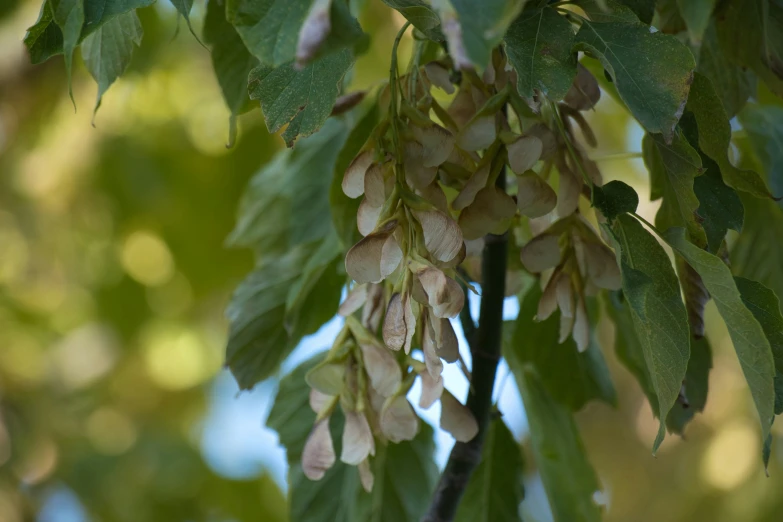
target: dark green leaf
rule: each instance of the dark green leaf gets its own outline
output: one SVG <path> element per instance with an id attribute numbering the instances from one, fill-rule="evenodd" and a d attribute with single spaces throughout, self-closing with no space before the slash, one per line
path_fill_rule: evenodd
<path id="1" fill-rule="evenodd" d="M 592 339 L 587 350 L 580 354 L 573 340 L 569 338 L 562 344 L 558 343 L 560 315 L 558 311 L 544 321 L 538 321 L 534 319 L 542 292 L 535 284 L 522 299 L 518 316 L 513 325 L 513 332 L 503 345 L 503 353 L 514 375 L 524 371 L 524 367 L 529 364 L 533 365 L 549 393 L 554 399 L 575 411 L 580 409 L 589 401 L 593 399 L 601 400 L 609 404 L 614 404 L 617 399 L 610 375 L 599 346 Z"/>
<path id="2" fill-rule="evenodd" d="M 63 44 L 63 36 L 62 32 L 53 19 L 51 4 L 46 0 L 42 5 L 38 20 L 35 24 L 28 29 L 24 38 L 24 42 L 30 54 L 30 59 L 33 64 L 37 64 L 42 62 L 53 56 L 62 52 Z"/>
<path id="3" fill-rule="evenodd" d="M 302 276 L 289 290 L 286 307 L 285 326 L 291 337 L 298 338 L 314 333 L 335 315 L 339 304 L 342 288 L 345 283 L 344 260 L 336 234 L 330 231 L 317 250 L 305 265 Z"/>
<path id="4" fill-rule="evenodd" d="M 339 461 L 318 481 L 311 481 L 305 476 L 299 463 L 291 465 L 288 476 L 290 511 L 290 522 L 334 522 L 338 521 L 353 522 L 360 522 L 364 518 L 359 515 L 360 506 L 357 502 L 357 498 L 360 494 L 361 488 L 357 469 Z"/>
<path id="5" fill-rule="evenodd" d="M 610 222 L 618 215 L 624 213 L 632 213 L 636 212 L 638 206 L 639 200 L 638 196 L 634 189 L 622 181 L 614 180 L 601 187 L 594 187 L 593 203 Z"/>
<path id="6" fill-rule="evenodd" d="M 527 0 L 483 0 L 479 2 L 472 0 L 449 0 L 457 14 L 461 30 L 462 41 L 468 57 L 478 69 L 482 70 L 489 64 L 492 50 L 501 42 L 508 27 L 522 10 Z"/>
<path id="7" fill-rule="evenodd" d="M 294 61 L 300 30 L 311 6 L 313 0 L 227 0 L 226 7 L 227 18 L 236 28 L 248 49 L 265 65 L 275 67 Z"/>
<path id="8" fill-rule="evenodd" d="M 84 9 L 84 0 L 50 0 L 55 21 L 62 31 L 63 39 L 62 46 L 63 50 L 70 96 L 73 102 L 71 82 L 73 55 L 76 47 L 79 41 L 85 16 Z"/>
<path id="9" fill-rule="evenodd" d="M 671 141 L 675 127 L 687 99 L 695 62 L 690 50 L 675 38 L 658 32 L 652 34 L 648 27 L 642 24 L 620 23 L 600 23 L 585 21 L 576 36 L 576 50 L 584 51 L 599 59 L 612 78 L 622 99 L 644 128 L 653 133 L 662 133 L 666 141 Z"/>
<path id="10" fill-rule="evenodd" d="M 250 52 L 258 58 L 262 65 L 272 68 L 283 67 L 295 59 L 300 30 L 313 3 L 313 0 L 227 0 L 226 11 L 228 20 L 234 25 Z M 330 12 L 331 31 L 319 48 L 320 53 L 341 52 L 348 49 L 361 50 L 367 45 L 367 39 L 356 21 L 351 15 L 344 2 L 332 2 Z M 308 77 L 320 73 L 318 70 L 308 72 Z"/>
<path id="11" fill-rule="evenodd" d="M 280 257 L 267 259 L 257 266 L 235 291 L 226 313 L 229 323 L 229 335 L 226 353 L 226 363 L 235 377 L 241 389 L 248 389 L 273 374 L 283 360 L 298 343 L 299 338 L 289 336 L 284 325 L 287 298 L 290 288 L 302 275 L 305 265 L 317 248 L 317 243 L 300 244 Z"/>
<path id="12" fill-rule="evenodd" d="M 621 261 L 624 294 L 630 305 L 633 323 L 642 351 L 647 369 L 658 404 L 658 417 L 662 421 L 653 448 L 654 453 L 662 441 L 665 434 L 664 421 L 677 400 L 687 368 L 689 356 L 689 331 L 686 311 L 681 299 L 679 283 L 666 253 L 656 239 L 633 218 L 627 215 L 619 215 L 611 229 Z"/>
<path id="13" fill-rule="evenodd" d="M 309 405 L 310 388 L 305 380 L 305 375 L 324 358 L 323 354 L 318 354 L 304 362 L 283 378 L 280 381 L 274 403 L 269 413 L 266 424 L 278 433 L 280 443 L 285 447 L 288 463 L 295 463 L 301 461 L 301 455 L 308 436 L 312 429 L 316 416 Z"/>
<path id="14" fill-rule="evenodd" d="M 738 66 L 727 59 L 720 46 L 713 21 L 708 25 L 701 44 L 697 71 L 709 79 L 721 100 L 728 117 L 732 118 L 742 109 L 749 97 L 756 92 L 756 78 L 753 73 Z"/>
<path id="15" fill-rule="evenodd" d="M 444 39 L 440 26 L 441 22 L 439 16 L 429 3 L 422 0 L 383 0 L 384 3 L 400 12 L 412 25 L 426 36 L 432 40 L 441 41 Z"/>
<path id="16" fill-rule="evenodd" d="M 630 23 L 634 24 L 639 23 L 639 17 L 632 9 L 620 1 L 612 0 L 577 0 L 576 4 L 580 6 L 588 17 L 594 22 L 604 23 L 609 22 Z"/>
<path id="17" fill-rule="evenodd" d="M 130 62 L 134 45 L 140 45 L 143 31 L 135 9 L 112 17 L 98 29 L 87 36 L 82 43 L 82 54 L 85 66 L 98 84 L 98 91 L 95 110 L 100 106 L 102 96 L 113 82 L 125 71 Z"/>
<path id="18" fill-rule="evenodd" d="M 526 367 L 515 376 L 522 396 L 530 428 L 532 446 L 536 464 L 540 472 L 542 481 L 545 487 L 554 518 L 554 522 L 597 522 L 601 520 L 601 511 L 593 500 L 593 495 L 600 487 L 596 474 L 588 460 L 574 420 L 571 413 L 548 394 L 545 387 L 532 367 Z"/>
<path id="19" fill-rule="evenodd" d="M 774 383 L 775 389 L 775 414 L 783 413 L 783 316 L 781 316 L 780 301 L 774 292 L 760 283 L 741 277 L 735 277 L 735 281 L 743 302 L 760 324 L 771 346 L 776 371 Z"/>
<path id="20" fill-rule="evenodd" d="M 490 425 L 483 445 L 481 461 L 471 477 L 457 511 L 456 522 L 520 522 L 519 506 L 524 497 L 523 476 L 523 462 L 521 448 L 501 418 L 495 418 Z"/>
<path id="21" fill-rule="evenodd" d="M 682 434 L 686 425 L 696 413 L 703 411 L 707 396 L 709 371 L 712 366 L 711 348 L 706 338 L 697 339 L 691 338 L 690 347 L 690 355 L 682 388 L 683 394 L 678 399 L 667 415 L 666 426 L 671 433 Z M 646 362 L 642 344 L 635 328 L 630 307 L 619 292 L 613 294 L 607 308 L 615 326 L 615 350 L 620 361 L 634 376 L 648 399 L 653 412 L 657 417 L 659 406 L 653 383 Z"/>
<path id="22" fill-rule="evenodd" d="M 377 446 L 377 453 L 372 463 L 372 467 L 375 478 L 373 490 L 366 502 L 370 504 L 371 514 L 356 521 L 371 520 L 375 522 L 419 521 L 424 515 L 432 497 L 438 477 L 438 470 L 432 458 L 435 450 L 433 430 L 428 424 L 421 422 L 418 435 L 411 441 L 404 441 L 398 444 L 391 443 Z M 343 519 L 331 519 L 330 522 Z M 362 493 L 363 498 L 369 496 Z"/>
<path id="23" fill-rule="evenodd" d="M 655 11 L 655 0 L 617 0 L 622 4 L 629 8 L 638 16 L 639 20 L 646 24 L 651 24 Z"/>
<path id="24" fill-rule="evenodd" d="M 270 132 L 275 132 L 288 125 L 282 136 L 289 148 L 296 138 L 310 135 L 319 129 L 327 119 L 337 98 L 340 83 L 353 62 L 352 52 L 346 50 L 314 61 L 301 70 L 295 70 L 293 62 L 276 68 L 260 66 L 252 70 L 248 79 L 249 85 L 250 97 L 260 101 L 266 123 Z"/>
<path id="25" fill-rule="evenodd" d="M 783 106 L 750 104 L 740 113 L 739 119 L 748 135 L 752 149 L 767 176 L 767 180 L 774 196 L 783 197 Z"/>
<path id="26" fill-rule="evenodd" d="M 716 18 L 716 25 L 720 42 L 724 52 L 728 58 L 738 65 L 752 69 L 767 85 L 771 91 L 783 97 L 783 7 L 777 1 L 761 0 L 728 0 L 721 3 L 722 10 Z"/>
<path id="27" fill-rule="evenodd" d="M 156 0 L 84 0 L 85 19 L 85 23 L 82 34 L 82 38 L 95 31 L 103 25 L 115 17 L 132 11 L 138 8 L 146 7 L 153 4 Z"/>
<path id="28" fill-rule="evenodd" d="M 744 210 L 741 199 L 733 189 L 724 184 L 719 171 L 708 165 L 704 175 L 696 177 L 694 181 L 694 191 L 699 201 L 699 207 L 697 212 L 701 219 L 701 224 L 705 231 L 710 251 L 714 253 L 718 251 L 728 229 L 742 231 L 744 216 Z"/>
<path id="29" fill-rule="evenodd" d="M 569 21 L 552 9 L 545 8 L 538 10 L 529 10 L 524 12 L 513 22 L 505 36 L 505 46 L 509 61 L 516 70 L 518 75 L 517 88 L 521 96 L 531 100 L 536 92 L 540 92 L 553 101 L 560 101 L 571 87 L 576 71 L 576 54 L 572 52 L 574 34 Z"/>
<path id="30" fill-rule="evenodd" d="M 682 16 L 687 25 L 688 30 L 691 40 L 696 43 L 700 43 L 709 22 L 717 0 L 676 0 Z"/>
<path id="31" fill-rule="evenodd" d="M 247 88 L 248 76 L 251 70 L 258 65 L 258 61 L 247 49 L 235 29 L 225 18 L 225 8 L 216 0 L 210 0 L 207 6 L 207 11 L 204 23 L 204 39 L 210 47 L 212 64 L 225 101 L 231 113 L 229 125 L 229 145 L 233 144 L 236 134 L 236 117 L 249 108 L 252 103 L 248 95 Z"/>
<path id="32" fill-rule="evenodd" d="M 727 326 L 759 414 L 762 427 L 762 441 L 768 437 L 774 410 L 774 402 L 775 398 L 773 381 L 775 372 L 774 362 L 770 345 L 760 324 L 743 303 L 730 271 L 722 260 L 687 241 L 684 229 L 674 228 L 667 231 L 664 235 L 665 240 L 699 273 Z"/>
<path id="33" fill-rule="evenodd" d="M 699 201 L 694 191 L 694 180 L 702 171 L 701 159 L 697 151 L 691 147 L 681 132 L 675 132 L 671 145 L 666 144 L 662 136 L 648 134 L 644 137 L 642 145 L 644 160 L 650 174 L 654 189 L 651 199 L 663 196 L 663 201 L 655 219 L 656 227 L 665 230 L 671 227 L 685 225 L 693 241 L 706 246 L 706 235 L 696 218 L 696 212 L 699 207 Z"/>
<path id="34" fill-rule="evenodd" d="M 344 194 L 341 185 L 345 170 L 364 145 L 378 123 L 380 116 L 380 110 L 377 103 L 372 103 L 359 109 L 366 111 L 359 119 L 355 126 L 351 131 L 336 159 L 331 184 L 329 190 L 329 201 L 334 227 L 345 251 L 358 241 L 358 229 L 356 223 L 356 218 L 361 198 L 352 199 Z"/>
<path id="35" fill-rule="evenodd" d="M 761 200 L 747 196 L 743 200 L 745 204 L 745 220 L 743 230 L 731 251 L 732 266 L 736 274 L 758 281 L 770 288 L 778 295 L 783 295 L 783 263 L 783 209 L 771 200 Z"/>
<path id="36" fill-rule="evenodd" d="M 279 152 L 251 181 L 241 201 L 237 225 L 228 240 L 232 245 L 251 247 L 264 255 L 285 253 L 296 245 L 324 238 L 332 229 L 328 196 L 328 188 L 331 182 L 330 173 L 348 133 L 348 126 L 342 119 L 332 118 L 320 132 L 299 142 L 295 148 Z"/>
<path id="37" fill-rule="evenodd" d="M 691 89 L 691 93 L 687 103 L 687 109 L 693 113 L 698 127 L 698 138 L 701 151 L 715 161 L 719 166 L 723 180 L 729 186 L 738 190 L 746 192 L 759 197 L 770 197 L 770 193 L 761 177 L 755 172 L 751 170 L 740 170 L 731 163 L 728 157 L 728 151 L 731 140 L 731 128 L 721 102 L 708 78 L 696 72 Z"/>
<path id="38" fill-rule="evenodd" d="M 710 345 L 706 337 L 698 339 L 691 339 L 691 353 L 685 378 L 683 382 L 682 395 L 667 416 L 666 425 L 670 432 L 682 435 L 686 426 L 696 414 L 703 411 L 707 401 L 709 378 L 709 373 L 712 367 L 712 353 Z"/>

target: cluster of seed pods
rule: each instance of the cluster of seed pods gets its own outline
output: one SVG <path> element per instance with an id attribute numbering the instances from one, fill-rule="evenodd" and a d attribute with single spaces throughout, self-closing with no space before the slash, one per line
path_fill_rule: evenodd
<path id="1" fill-rule="evenodd" d="M 590 335 L 585 298 L 601 288 L 619 289 L 621 277 L 613 254 L 579 211 L 579 198 L 601 183 L 601 175 L 576 137 L 572 124 L 576 123 L 586 144 L 595 146 L 595 136 L 580 112 L 591 109 L 601 96 L 596 79 L 581 65 L 570 92 L 558 105 L 543 99 L 524 100 L 516 93 L 516 77 L 499 51 L 482 77 L 471 71 L 453 72 L 448 61 L 434 61 L 397 79 L 401 90 L 387 88 L 378 95 L 378 103 L 390 109 L 344 173 L 341 189 L 350 198 L 360 198 L 356 226 L 363 237 L 346 253 L 345 270 L 354 283 L 340 309 L 347 322 L 324 361 L 308 372 L 312 407 L 318 416 L 303 453 L 303 470 L 310 479 L 320 479 L 336 460 L 329 422 L 339 404 L 343 421 L 341 461 L 358 466 L 363 486 L 371 490 L 373 480 L 370 463 L 377 442 L 397 442 L 414 438 L 420 422 L 407 397 L 416 379 L 421 381 L 420 407 L 427 408 L 441 401 L 441 426 L 459 441 L 471 441 L 479 427 L 469 410 L 443 387 L 443 364 L 460 361 L 459 343 L 451 322 L 466 305 L 465 288 L 470 288 L 471 268 L 478 264 L 485 235 L 525 232 L 529 239 L 519 252 L 522 267 L 538 277 L 544 289 L 537 315 L 543 321 L 559 308 L 561 315 L 561 343 L 571 335 L 580 351 L 588 347 Z M 553 170 L 558 173 L 557 192 L 548 182 Z"/>

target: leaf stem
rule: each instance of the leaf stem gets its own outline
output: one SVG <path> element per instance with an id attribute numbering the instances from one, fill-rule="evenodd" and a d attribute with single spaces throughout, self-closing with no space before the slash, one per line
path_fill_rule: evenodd
<path id="1" fill-rule="evenodd" d="M 622 152 L 624 153 L 605 154 L 607 155 L 597 156 L 591 159 L 596 162 L 609 161 L 632 159 L 642 158 L 643 156 L 642 152 Z"/>
<path id="2" fill-rule="evenodd" d="M 503 318 L 502 314 L 505 291 L 508 239 L 506 234 L 498 236 L 490 234 L 485 237 L 485 244 L 482 256 L 482 294 L 478 327 L 472 336 L 474 341 L 470 344 L 472 360 L 472 378 L 467 407 L 475 417 L 479 427 L 478 434 L 470 442 L 456 442 L 441 476 L 424 522 L 449 522 L 454 519 L 459 503 L 471 476 L 481 459 L 482 448 L 492 414 L 492 396 L 501 349 Z M 496 179 L 496 186 L 505 190 L 505 171 Z"/>
<path id="3" fill-rule="evenodd" d="M 391 100 L 390 103 L 390 116 L 392 131 L 392 140 L 395 150 L 395 157 L 398 166 L 402 164 L 402 157 L 399 145 L 398 112 L 397 100 L 398 90 L 398 47 L 403 35 L 410 25 L 410 22 L 406 22 L 399 31 L 394 41 L 392 49 L 391 57 L 390 76 L 389 80 Z M 398 179 L 402 173 L 398 167 Z"/>

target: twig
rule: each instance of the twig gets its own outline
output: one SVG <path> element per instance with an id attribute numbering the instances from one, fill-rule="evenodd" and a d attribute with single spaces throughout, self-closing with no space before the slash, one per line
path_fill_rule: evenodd
<path id="1" fill-rule="evenodd" d="M 478 328 L 473 336 L 473 341 L 470 346 L 472 358 L 472 382 L 466 405 L 476 419 L 479 427 L 478 435 L 468 443 L 456 442 L 441 476 L 428 512 L 424 518 L 424 522 L 451 522 L 454 518 L 461 498 L 472 474 L 481 459 L 482 448 L 492 411 L 492 395 L 501 349 L 507 256 L 507 235 L 497 236 L 488 236 L 482 255 L 482 295 Z M 496 185 L 505 190 L 505 172 L 497 178 Z"/>

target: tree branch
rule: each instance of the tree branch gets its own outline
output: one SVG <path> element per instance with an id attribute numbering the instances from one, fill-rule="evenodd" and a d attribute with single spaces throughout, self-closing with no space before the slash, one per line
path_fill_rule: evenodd
<path id="1" fill-rule="evenodd" d="M 427 522 L 449 522 L 453 520 L 462 496 L 472 474 L 481 459 L 482 447 L 491 416 L 492 395 L 501 348 L 507 255 L 507 233 L 501 236 L 487 235 L 482 255 L 482 295 L 480 307 L 479 325 L 470 342 L 472 361 L 472 380 L 467 406 L 477 420 L 479 428 L 477 436 L 467 443 L 457 442 L 454 446 L 434 494 L 430 509 L 422 521 Z M 498 177 L 497 186 L 505 189 L 505 169 Z"/>

